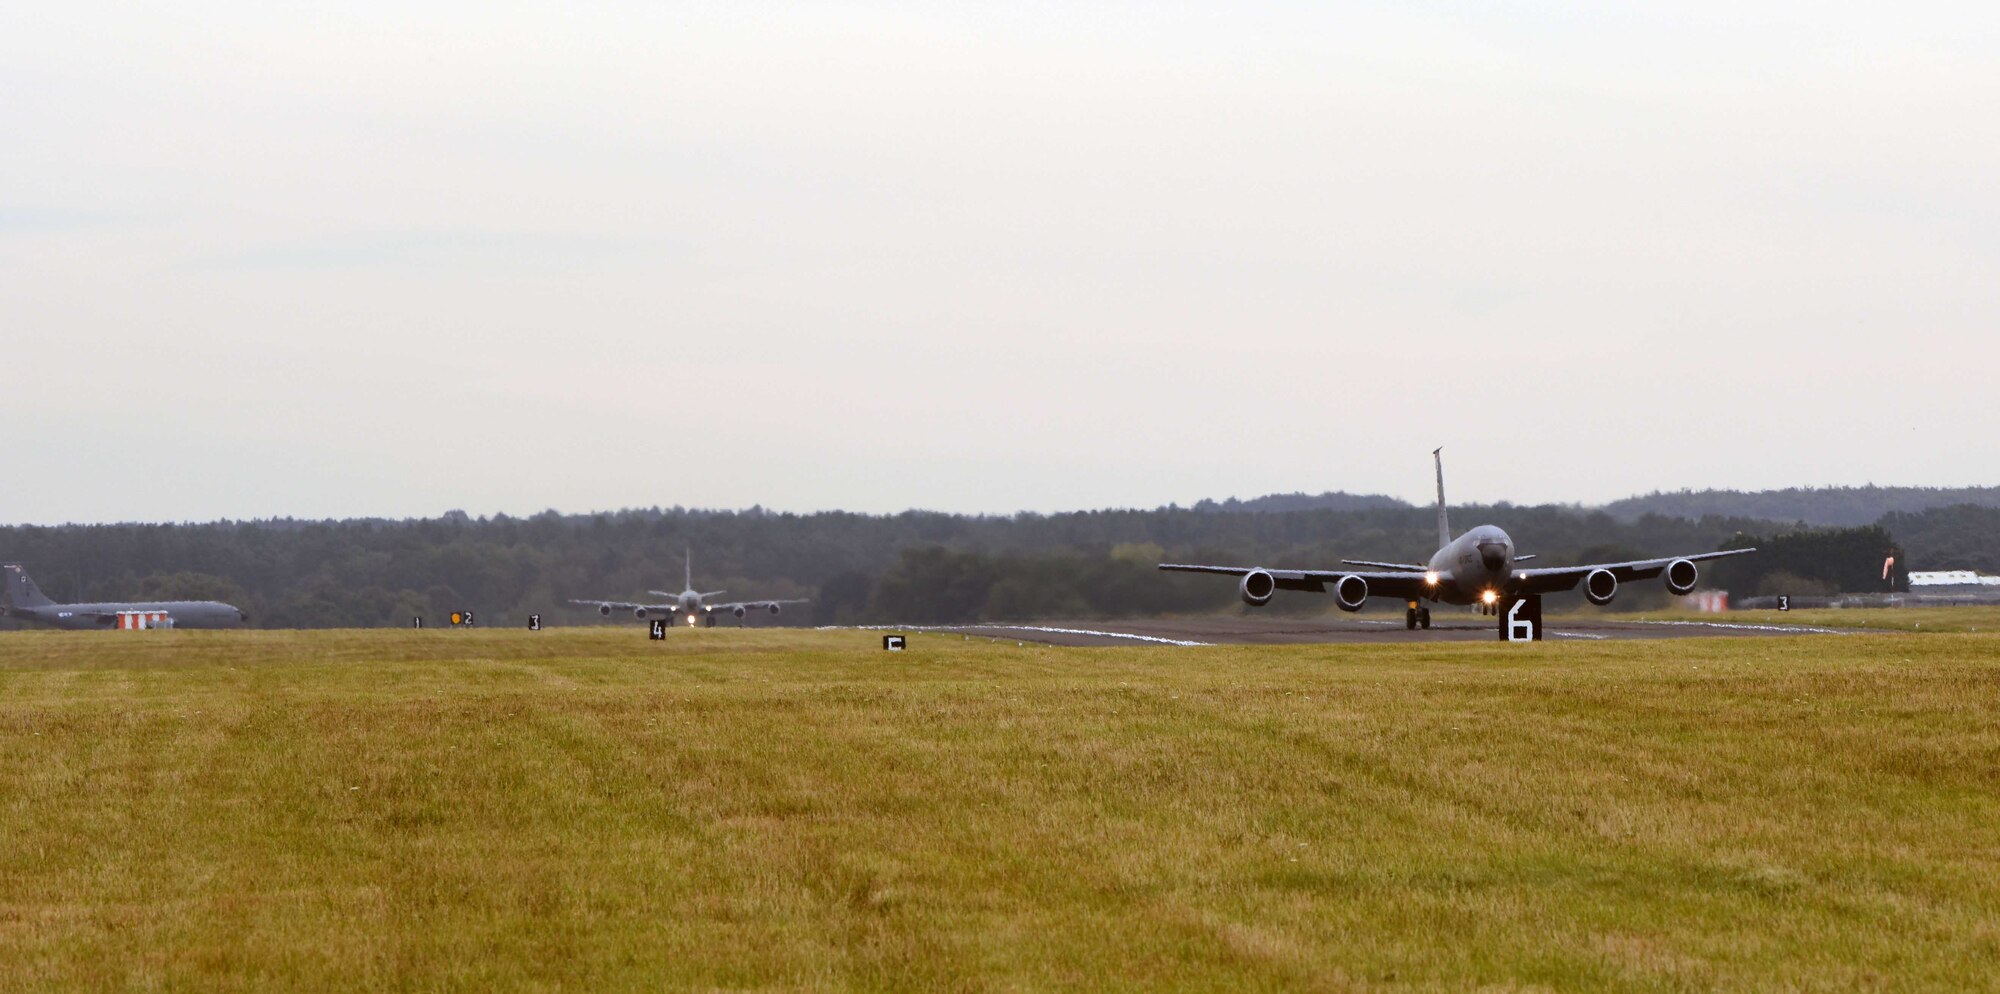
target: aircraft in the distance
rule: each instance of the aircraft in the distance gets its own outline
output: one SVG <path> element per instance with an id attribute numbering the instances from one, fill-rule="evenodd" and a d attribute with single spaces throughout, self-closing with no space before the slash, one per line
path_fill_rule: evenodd
<path id="1" fill-rule="evenodd" d="M 678 593 L 649 589 L 649 594 L 672 599 L 667 603 L 645 604 L 636 602 L 572 599 L 572 604 L 596 608 L 602 616 L 609 617 L 616 611 L 629 611 L 641 621 L 654 616 L 666 617 L 671 624 L 676 616 L 684 617 L 689 627 L 705 622 L 706 626 L 713 627 L 717 613 L 731 614 L 741 622 L 751 611 L 764 610 L 773 615 L 779 614 L 782 605 L 807 603 L 804 599 L 743 601 L 710 603 L 707 598 L 719 596 L 727 591 L 698 592 L 692 587 L 691 549 L 686 562 L 685 589 Z"/>
<path id="2" fill-rule="evenodd" d="M 0 564 L 0 614 L 13 618 L 68 629 L 167 628 L 215 629 L 240 627 L 247 622 L 247 614 L 235 606 L 215 601 L 119 602 L 60 604 L 46 597 L 19 564 Z"/>
<path id="3" fill-rule="evenodd" d="M 1363 570 L 1289 570 L 1258 567 L 1159 564 L 1160 570 L 1224 574 L 1239 577 L 1240 597 L 1253 607 L 1268 603 L 1278 590 L 1325 592 L 1331 588 L 1337 606 L 1348 612 L 1361 610 L 1370 596 L 1394 597 L 1406 601 L 1406 629 L 1430 628 L 1430 611 L 1425 602 L 1477 606 L 1483 614 L 1498 614 L 1503 602 L 1582 587 L 1586 598 L 1594 605 L 1610 604 L 1622 582 L 1663 576 L 1668 592 L 1681 596 L 1694 590 L 1700 574 L 1695 562 L 1755 552 L 1750 548 L 1615 563 L 1543 568 L 1517 568 L 1517 564 L 1536 557 L 1517 554 L 1512 539 L 1499 526 L 1481 525 L 1453 539 L 1446 508 L 1440 447 L 1433 454 L 1437 464 L 1437 512 L 1439 549 L 1425 565 L 1348 560 L 1342 562 Z"/>

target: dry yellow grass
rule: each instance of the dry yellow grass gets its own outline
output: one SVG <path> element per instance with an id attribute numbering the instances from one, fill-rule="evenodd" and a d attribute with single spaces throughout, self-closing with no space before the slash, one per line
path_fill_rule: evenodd
<path id="1" fill-rule="evenodd" d="M 883 654 L 871 632 L 679 631 L 665 644 L 620 631 L 20 634 L 0 638 L 0 987 L 24 990 L 822 990 L 1238 989 L 1970 990 L 2000 984 L 2000 639 L 1962 635 L 1368 647 L 1047 649 L 919 636 L 905 655 Z"/>

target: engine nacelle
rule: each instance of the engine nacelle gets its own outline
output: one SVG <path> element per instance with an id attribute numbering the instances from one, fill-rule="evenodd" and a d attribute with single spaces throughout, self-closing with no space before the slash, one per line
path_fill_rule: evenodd
<path id="1" fill-rule="evenodd" d="M 1252 606 L 1261 606 L 1271 601 L 1276 589 L 1275 579 L 1271 573 L 1262 569 L 1254 569 L 1242 576 L 1239 586 L 1240 596 L 1245 603 Z"/>
<path id="2" fill-rule="evenodd" d="M 1685 559 L 1677 559 L 1667 565 L 1664 572 L 1665 586 L 1670 593 L 1677 596 L 1685 595 L 1693 591 L 1699 579 L 1699 571 L 1692 561 Z"/>
<path id="3" fill-rule="evenodd" d="M 777 603 L 773 603 L 767 606 L 770 614 L 775 615 L 779 615 L 781 606 Z"/>
<path id="4" fill-rule="evenodd" d="M 1333 591 L 1337 605 L 1342 611 L 1353 612 L 1358 611 L 1364 606 L 1370 592 L 1366 580 L 1361 577 L 1350 574 L 1342 577 L 1335 582 Z"/>
<path id="5" fill-rule="evenodd" d="M 601 616 L 606 617 L 610 617 L 612 613 L 612 607 L 607 604 L 603 605 L 600 605 L 598 609 Z"/>
<path id="6" fill-rule="evenodd" d="M 735 617 L 742 620 L 747 614 L 747 609 L 740 605 L 733 608 L 732 612 Z"/>
<path id="7" fill-rule="evenodd" d="M 1588 601 L 1594 605 L 1601 606 L 1609 604 L 1615 597 L 1618 585 L 1617 577 L 1609 570 L 1600 568 L 1594 570 L 1587 575 L 1583 582 L 1584 593 Z"/>
<path id="8" fill-rule="evenodd" d="M 645 620 L 648 616 L 648 612 L 646 608 L 642 607 L 638 607 L 633 610 L 634 617 L 640 620 Z"/>

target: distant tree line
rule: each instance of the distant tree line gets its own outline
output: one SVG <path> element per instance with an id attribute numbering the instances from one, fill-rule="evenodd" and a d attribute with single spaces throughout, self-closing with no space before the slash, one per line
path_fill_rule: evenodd
<path id="1" fill-rule="evenodd" d="M 742 597 L 806 597 L 814 603 L 777 619 L 782 623 L 945 622 L 1001 618 L 1113 617 L 1223 610 L 1236 603 L 1234 585 L 1221 578 L 1165 575 L 1153 569 L 1160 560 L 1321 567 L 1349 558 L 1420 562 L 1434 550 L 1434 515 L 1428 507 L 1380 506 L 1258 513 L 1180 508 L 980 517 L 915 511 L 892 515 L 653 509 L 582 515 L 474 518 L 460 513 L 419 520 L 274 521 L 0 528 L 0 558 L 24 563 L 50 595 L 63 600 L 218 598 L 241 606 L 265 627 L 406 626 L 412 617 L 470 608 L 494 623 L 513 624 L 536 612 L 550 622 L 595 622 L 596 614 L 567 606 L 567 598 L 650 600 L 646 590 L 679 589 L 683 549 L 693 548 L 696 586 Z M 2000 568 L 2000 510 L 1965 506 L 1895 514 L 1861 529 L 1816 529 L 1748 518 L 1647 515 L 1631 520 L 1569 506 L 1454 508 L 1459 527 L 1487 521 L 1508 528 L 1522 551 L 1537 553 L 1546 564 L 1712 550 L 1749 535 L 1768 551 L 1714 569 L 1715 582 L 1753 594 L 1778 581 L 1878 590 L 1882 555 L 1899 547 L 1898 568 Z M 1324 598 L 1279 597 L 1274 610 L 1322 611 Z M 1635 588 L 1618 605 L 1645 606 L 1652 594 Z"/>
<path id="2" fill-rule="evenodd" d="M 1800 529 L 1772 536 L 1742 535 L 1731 543 L 1759 549 L 1757 555 L 1721 561 L 1714 566 L 1713 584 L 1742 596 L 1789 594 L 1799 596 L 1908 589 L 1908 559 L 1889 530 L 1877 524 L 1855 528 Z"/>
<path id="3" fill-rule="evenodd" d="M 1706 517 L 1738 517 L 1821 526 L 1857 526 L 1878 523 L 1888 514 L 1912 514 L 1960 505 L 2000 508 L 2000 487 L 1922 488 L 1869 486 L 1855 487 L 1799 488 L 1754 492 L 1717 490 L 1658 492 L 1611 502 L 1602 509 L 1618 518 L 1632 521 L 1649 513 L 1695 519 Z"/>
<path id="4" fill-rule="evenodd" d="M 1731 517 L 1792 524 L 1851 527 L 1879 523 L 1886 514 L 1908 514 L 1960 505 L 2000 509 L 2000 487 L 1927 488 L 1869 486 L 1854 487 L 1792 488 L 1771 491 L 1693 490 L 1651 493 L 1615 501 L 1598 508 L 1572 506 L 1576 511 L 1602 510 L 1623 521 L 1635 521 L 1649 514 L 1698 520 L 1707 517 Z M 1245 499 L 1203 500 L 1194 509 L 1239 512 L 1269 512 L 1319 510 L 1345 511 L 1416 506 L 1393 497 L 1332 491 L 1318 494 L 1292 493 Z"/>

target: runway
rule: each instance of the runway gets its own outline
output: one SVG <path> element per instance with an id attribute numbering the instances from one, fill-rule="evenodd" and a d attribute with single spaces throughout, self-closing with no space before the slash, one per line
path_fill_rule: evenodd
<path id="1" fill-rule="evenodd" d="M 1404 644 L 1446 642 L 1498 641 L 1498 625 L 1494 620 L 1470 616 L 1436 623 L 1430 630 L 1407 631 L 1400 617 L 1325 618 L 1231 617 L 1083 622 L 1050 622 L 948 626 L 873 626 L 885 631 L 935 632 L 1063 646 L 1156 645 Z M 1840 630 L 1805 626 L 1773 626 L 1714 621 L 1637 621 L 1582 617 L 1552 617 L 1546 622 L 1546 641 L 1584 641 L 1618 639 L 1666 639 L 1696 637 L 1785 637 L 1843 635 Z"/>

